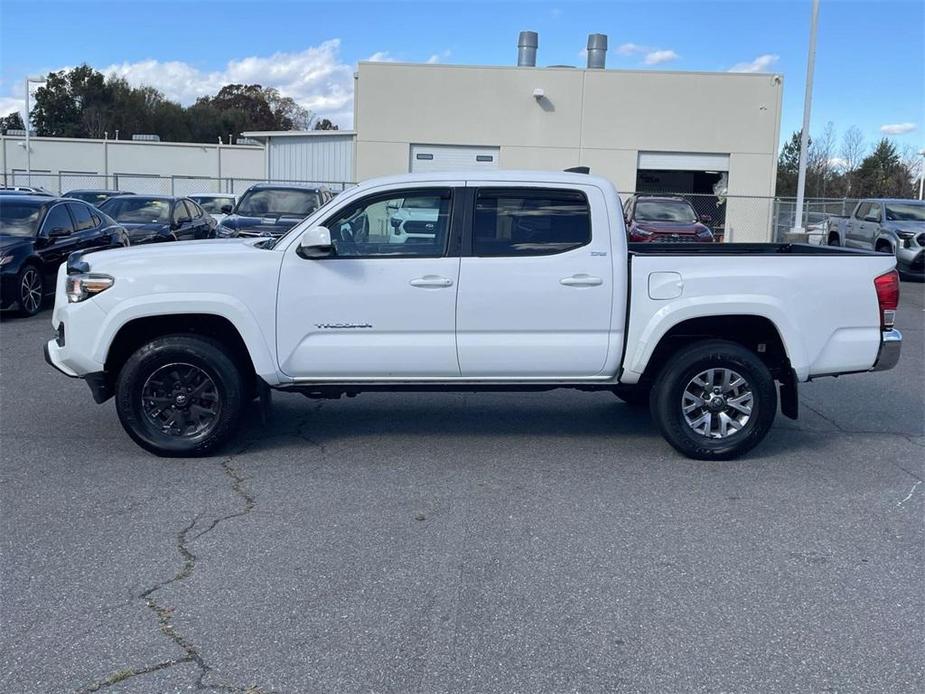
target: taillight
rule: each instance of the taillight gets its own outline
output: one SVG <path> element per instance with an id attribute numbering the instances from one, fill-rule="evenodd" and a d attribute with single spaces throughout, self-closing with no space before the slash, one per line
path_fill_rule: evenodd
<path id="1" fill-rule="evenodd" d="M 875 278 L 874 282 L 877 295 L 881 318 L 881 325 L 882 329 L 891 329 L 895 321 L 895 314 L 898 307 L 900 291 L 899 273 L 894 270 Z"/>

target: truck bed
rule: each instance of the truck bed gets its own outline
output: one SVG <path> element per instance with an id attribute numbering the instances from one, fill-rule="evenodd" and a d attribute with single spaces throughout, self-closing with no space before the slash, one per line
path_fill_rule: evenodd
<path id="1" fill-rule="evenodd" d="M 770 255 L 805 256 L 883 255 L 871 250 L 857 249 L 820 245 L 785 243 L 663 243 L 652 242 L 648 243 L 628 243 L 630 256 L 669 255 L 675 256 L 694 255 L 724 256 L 733 255 L 737 256 Z"/>

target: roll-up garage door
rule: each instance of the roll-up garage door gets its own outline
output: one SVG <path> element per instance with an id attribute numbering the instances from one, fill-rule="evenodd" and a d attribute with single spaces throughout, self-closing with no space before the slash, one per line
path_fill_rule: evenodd
<path id="1" fill-rule="evenodd" d="M 499 147 L 485 147 L 442 145 L 426 145 L 412 144 L 410 170 L 412 173 L 425 172 L 495 169 L 499 168 Z"/>

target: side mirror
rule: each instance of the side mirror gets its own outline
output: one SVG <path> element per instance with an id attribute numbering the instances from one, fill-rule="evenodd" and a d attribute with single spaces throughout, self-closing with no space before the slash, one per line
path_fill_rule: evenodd
<path id="1" fill-rule="evenodd" d="M 706 223 L 711 223 L 713 220 L 712 216 L 707 214 L 702 214 L 699 218 L 701 222 Z"/>
<path id="2" fill-rule="evenodd" d="M 297 252 L 299 256 L 308 259 L 316 259 L 328 257 L 334 254 L 334 250 L 329 229 L 323 226 L 312 226 L 303 233 L 298 245 Z"/>
<path id="3" fill-rule="evenodd" d="M 57 239 L 66 237 L 71 235 L 71 231 L 65 228 L 61 227 L 55 227 L 48 232 L 48 239 Z"/>
<path id="4" fill-rule="evenodd" d="M 234 207 L 230 204 L 223 204 L 220 209 L 221 213 L 226 214 L 231 214 Z"/>
<path id="5" fill-rule="evenodd" d="M 879 217 L 875 215 L 870 215 L 863 218 L 868 222 L 879 222 Z"/>

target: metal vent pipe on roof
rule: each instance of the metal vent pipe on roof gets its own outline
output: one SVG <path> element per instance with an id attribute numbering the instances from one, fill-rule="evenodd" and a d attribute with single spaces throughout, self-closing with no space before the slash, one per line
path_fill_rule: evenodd
<path id="1" fill-rule="evenodd" d="M 604 69 L 606 62 L 606 54 L 608 46 L 608 39 L 607 35 L 595 33 L 596 34 L 589 34 L 587 44 L 587 68 L 592 69 Z"/>
<path id="2" fill-rule="evenodd" d="M 517 66 L 535 67 L 536 63 L 536 56 L 538 45 L 538 34 L 533 31 L 521 31 L 518 40 L 518 51 Z"/>

